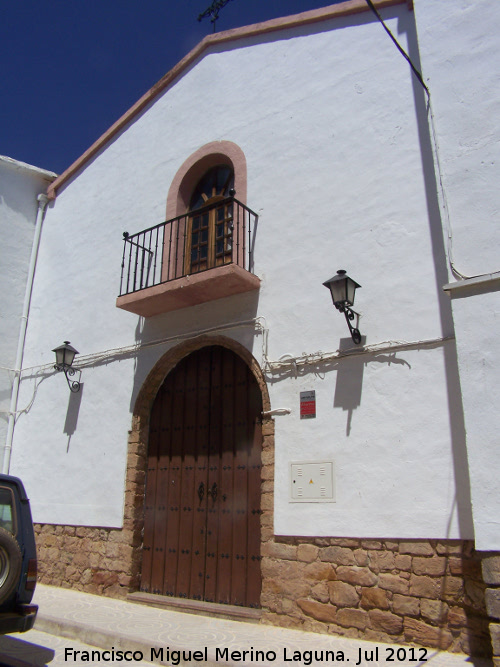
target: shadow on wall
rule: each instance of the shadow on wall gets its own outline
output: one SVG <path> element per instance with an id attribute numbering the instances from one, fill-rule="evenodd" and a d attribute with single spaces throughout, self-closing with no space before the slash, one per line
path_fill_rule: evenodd
<path id="1" fill-rule="evenodd" d="M 30 222 L 25 224 L 28 235 L 32 238 L 34 230 L 34 226 L 36 215 L 36 196 L 25 196 L 26 189 L 29 188 L 34 192 L 43 193 L 50 182 L 38 176 L 29 175 L 29 185 L 21 185 L 20 172 L 12 165 L 3 163 L 0 181 L 0 205 L 12 210 L 21 217 Z"/>
<path id="2" fill-rule="evenodd" d="M 361 401 L 364 367 L 366 362 L 362 355 L 351 358 L 345 358 L 338 364 L 333 407 L 347 411 L 346 435 L 350 436 L 353 411 L 360 407 Z M 339 350 L 342 351 L 352 348 L 352 342 L 351 337 L 340 339 Z M 366 339 L 363 335 L 361 345 L 365 345 Z"/>
<path id="3" fill-rule="evenodd" d="M 4 389 L 0 389 L 0 405 L 5 407 L 0 414 L 0 421 L 5 423 L 7 426 L 8 418 L 8 411 L 12 390 L 12 383 L 9 378 L 7 378 L 8 388 Z"/>
<path id="4" fill-rule="evenodd" d="M 411 365 L 404 359 L 397 357 L 395 352 L 387 354 L 379 354 L 375 353 L 369 355 L 355 356 L 351 358 L 343 358 L 338 366 L 336 383 L 333 407 L 342 409 L 348 412 L 346 428 L 346 435 L 349 436 L 351 432 L 352 420 L 353 413 L 361 404 L 361 400 L 364 368 L 369 363 L 373 363 L 386 364 L 387 366 L 396 365 L 401 365 L 406 366 L 411 370 Z M 352 348 L 351 339 L 348 339 L 341 339 L 339 350 Z M 362 344 L 366 343 L 363 336 Z"/>
<path id="5" fill-rule="evenodd" d="M 429 99 L 417 76 L 412 76 L 415 110 L 416 114 L 427 204 L 429 227 L 435 270 L 436 293 L 439 307 L 442 335 L 446 337 L 455 335 L 451 301 L 442 288 L 448 281 L 448 263 L 444 241 L 438 187 L 440 180 L 440 174 L 436 173 L 431 129 L 434 124 L 431 108 L 432 102 L 432 86 Z M 450 424 L 455 483 L 455 488 L 460 489 L 463 501 L 457 508 L 459 526 L 461 534 L 469 535 L 473 524 L 472 518 L 469 470 L 467 463 L 467 446 L 456 344 L 444 346 L 444 359 L 447 384 L 448 410 Z M 413 16 L 407 27 L 408 47 L 409 56 L 418 70 L 422 70 L 420 58 L 415 20 Z"/>
<path id="6" fill-rule="evenodd" d="M 74 434 L 77 428 L 79 413 L 81 405 L 82 397 L 84 390 L 84 383 L 80 382 L 80 392 L 70 392 L 65 422 L 63 432 L 64 434 L 68 435 L 67 452 L 69 452 L 70 444 L 72 435 Z"/>

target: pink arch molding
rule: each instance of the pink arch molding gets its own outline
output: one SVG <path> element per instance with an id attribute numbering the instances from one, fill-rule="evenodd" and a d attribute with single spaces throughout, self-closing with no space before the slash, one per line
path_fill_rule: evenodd
<path id="1" fill-rule="evenodd" d="M 187 158 L 177 172 L 170 186 L 167 198 L 166 219 L 169 220 L 186 213 L 189 204 L 189 200 L 193 190 L 199 180 L 208 169 L 219 164 L 225 164 L 234 168 L 236 199 L 246 205 L 247 195 L 247 169 L 245 155 L 238 145 L 229 141 L 215 141 L 204 145 Z"/>

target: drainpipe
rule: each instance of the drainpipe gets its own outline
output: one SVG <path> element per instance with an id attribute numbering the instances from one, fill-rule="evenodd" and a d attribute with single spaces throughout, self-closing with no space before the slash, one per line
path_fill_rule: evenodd
<path id="1" fill-rule="evenodd" d="M 29 312 L 36 265 L 43 221 L 48 200 L 48 197 L 44 194 L 39 194 L 37 198 L 38 202 L 38 207 L 34 235 L 25 294 L 21 319 L 21 324 L 16 356 L 14 372 L 14 378 L 9 412 L 7 436 L 4 451 L 2 473 L 9 474 L 14 429 L 15 425 L 22 365 Z"/>

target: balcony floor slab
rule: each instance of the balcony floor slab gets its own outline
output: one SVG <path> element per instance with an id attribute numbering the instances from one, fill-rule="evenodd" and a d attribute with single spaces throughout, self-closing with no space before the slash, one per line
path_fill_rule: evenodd
<path id="1" fill-rule="evenodd" d="M 260 288 L 260 278 L 235 264 L 228 264 L 196 274 L 189 275 L 118 297 L 116 303 L 117 307 L 144 317 L 148 317 L 188 307 Z"/>

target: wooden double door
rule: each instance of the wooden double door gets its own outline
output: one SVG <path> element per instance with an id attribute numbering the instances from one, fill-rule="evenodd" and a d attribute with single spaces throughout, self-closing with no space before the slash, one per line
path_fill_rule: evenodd
<path id="1" fill-rule="evenodd" d="M 167 376 L 155 399 L 151 415 L 145 502 L 145 516 L 141 590 L 163 595 L 259 608 L 261 587 L 260 558 L 261 417 L 262 405 L 261 393 L 255 378 L 243 360 L 230 350 L 219 346 L 201 348 L 182 360 Z"/>

